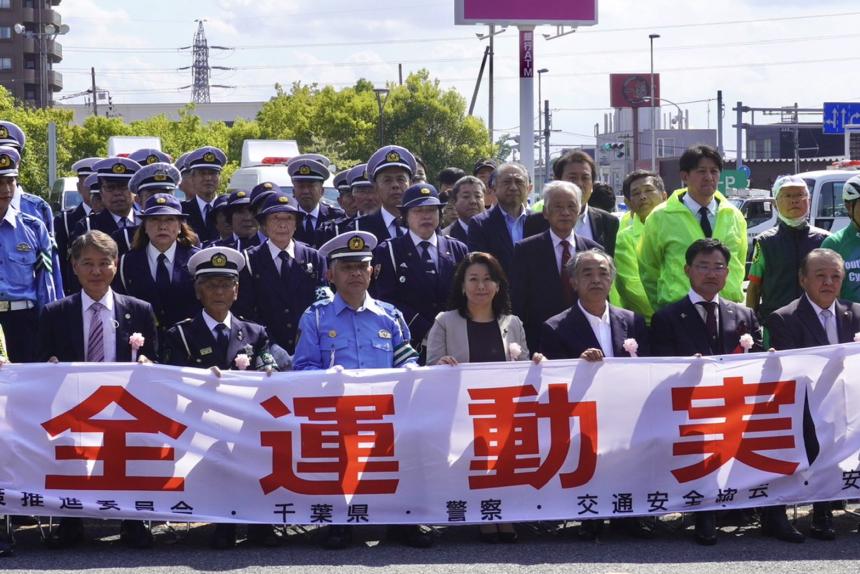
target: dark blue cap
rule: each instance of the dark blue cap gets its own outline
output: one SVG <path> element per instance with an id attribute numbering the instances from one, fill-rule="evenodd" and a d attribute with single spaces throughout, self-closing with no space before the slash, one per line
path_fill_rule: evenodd
<path id="1" fill-rule="evenodd" d="M 282 191 L 269 194 L 265 197 L 255 217 L 262 222 L 266 216 L 275 213 L 294 213 L 299 221 L 304 214 L 299 210 L 296 200 Z"/>
<path id="2" fill-rule="evenodd" d="M 182 154 L 175 160 L 174 165 L 181 173 L 185 173 L 187 170 L 187 159 L 191 152 L 187 152 Z"/>
<path id="3" fill-rule="evenodd" d="M 78 177 L 84 177 L 94 173 L 93 166 L 104 158 L 99 157 L 90 157 L 79 160 L 72 165 L 72 170 L 75 171 Z"/>
<path id="4" fill-rule="evenodd" d="M 380 171 L 387 168 L 396 167 L 404 169 L 411 175 L 417 170 L 417 163 L 413 154 L 408 150 L 400 146 L 392 145 L 379 148 L 370 158 L 367 163 L 366 171 L 368 180 L 372 182 Z"/>
<path id="5" fill-rule="evenodd" d="M 489 168 L 495 170 L 498 166 L 498 161 L 494 159 L 490 158 L 485 158 L 477 161 L 474 165 L 473 171 L 473 175 L 477 175 L 479 171 L 485 168 Z"/>
<path id="6" fill-rule="evenodd" d="M 272 182 L 267 181 L 256 185 L 251 191 L 250 196 L 251 204 L 253 208 L 258 208 L 261 204 L 268 196 L 282 191 L 278 185 Z"/>
<path id="7" fill-rule="evenodd" d="M 179 171 L 173 164 L 162 162 L 159 162 L 151 164 L 145 165 L 138 170 L 132 177 L 129 183 L 129 189 L 134 193 L 149 189 L 155 189 L 171 191 L 175 190 L 181 180 L 181 176 Z"/>
<path id="8" fill-rule="evenodd" d="M 142 166 L 160 162 L 167 163 L 172 163 L 172 158 L 167 154 L 157 149 L 145 148 L 134 151 L 127 156 L 127 157 L 137 162 Z"/>
<path id="9" fill-rule="evenodd" d="M 228 195 L 218 195 L 212 204 L 211 213 L 215 213 L 218 209 L 225 209 L 228 205 L 228 199 L 229 199 Z"/>
<path id="10" fill-rule="evenodd" d="M 13 147 L 21 151 L 23 151 L 26 141 L 26 136 L 19 126 L 9 121 L 0 121 L 0 146 L 6 146 Z"/>
<path id="11" fill-rule="evenodd" d="M 161 216 L 165 215 L 182 217 L 183 218 L 188 216 L 182 212 L 181 204 L 177 198 L 170 194 L 162 193 L 158 193 L 147 199 L 144 210 L 139 215 L 143 218 L 154 216 Z"/>
<path id="12" fill-rule="evenodd" d="M 247 191 L 243 190 L 236 190 L 229 194 L 228 199 L 228 207 L 237 207 L 243 205 L 249 205 L 251 201 L 250 195 Z"/>
<path id="13" fill-rule="evenodd" d="M 347 180 L 350 188 L 362 187 L 367 188 L 373 185 L 366 177 L 366 170 L 367 164 L 360 164 L 355 166 L 348 171 Z"/>
<path id="14" fill-rule="evenodd" d="M 0 147 L 0 176 L 18 176 L 18 169 L 21 158 L 17 148 L 6 145 Z"/>
<path id="15" fill-rule="evenodd" d="M 323 182 L 328 179 L 330 173 L 326 166 L 322 163 L 313 159 L 305 158 L 293 158 L 287 165 L 289 175 L 292 180 L 297 181 L 316 181 Z"/>
<path id="16" fill-rule="evenodd" d="M 410 186 L 404 193 L 401 201 L 400 210 L 407 210 L 410 208 L 424 206 L 431 206 L 442 207 L 438 192 L 433 185 L 425 183 L 420 183 Z"/>
<path id="17" fill-rule="evenodd" d="M 101 183 L 98 174 L 94 172 L 87 176 L 84 181 L 84 185 L 90 189 L 91 193 L 100 193 L 100 187 Z"/>
<path id="18" fill-rule="evenodd" d="M 220 171 L 227 162 L 227 158 L 223 151 L 218 148 L 210 146 L 204 146 L 189 153 L 185 161 L 185 170 L 191 170 L 198 168 L 203 168 L 214 169 Z"/>
<path id="19" fill-rule="evenodd" d="M 136 162 L 125 157 L 109 157 L 94 164 L 93 169 L 101 178 L 114 179 L 123 179 L 130 180 L 135 173 L 140 169 L 140 165 Z"/>
<path id="20" fill-rule="evenodd" d="M 348 182 L 348 174 L 350 170 L 346 169 L 339 172 L 334 176 L 333 180 L 333 184 L 338 190 L 342 194 L 351 191 L 351 188 Z"/>

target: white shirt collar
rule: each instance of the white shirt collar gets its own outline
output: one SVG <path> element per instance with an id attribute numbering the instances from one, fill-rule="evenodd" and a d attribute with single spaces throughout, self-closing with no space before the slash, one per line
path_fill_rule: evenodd
<path id="1" fill-rule="evenodd" d="M 17 216 L 18 210 L 14 206 L 10 204 L 2 220 L 5 221 L 14 228 L 18 227 L 17 226 L 17 219 L 16 214 Z"/>
<path id="2" fill-rule="evenodd" d="M 157 264 L 158 258 L 161 253 L 150 241 L 146 246 L 148 260 Z M 172 265 L 174 259 L 177 246 L 176 241 L 163 253 L 166 258 L 166 265 Z"/>
<path id="3" fill-rule="evenodd" d="M 202 313 L 204 321 L 211 332 L 214 332 L 216 324 L 220 323 L 213 318 L 203 309 Z M 231 328 L 232 318 L 232 313 L 228 312 L 223 322 L 222 323 L 227 326 L 228 332 Z"/>
<path id="4" fill-rule="evenodd" d="M 700 302 L 707 302 L 707 300 L 699 294 L 692 289 L 689 290 L 688 296 L 691 301 L 694 305 Z M 717 294 L 709 301 L 714 303 L 719 304 L 719 294 Z"/>
<path id="5" fill-rule="evenodd" d="M 587 319 L 591 322 L 602 323 L 608 325 L 610 324 L 609 315 L 609 305 L 607 301 L 604 311 L 601 316 L 597 316 L 592 314 L 585 309 L 582 305 L 580 300 L 577 300 L 577 304 Z"/>
<path id="6" fill-rule="evenodd" d="M 270 240 L 266 240 L 267 245 L 273 260 L 278 260 L 280 254 L 282 250 Z M 291 239 L 290 243 L 284 250 L 291 258 L 295 259 L 295 241 Z"/>
<path id="7" fill-rule="evenodd" d="M 108 310 L 112 315 L 114 308 L 114 298 L 112 289 L 110 287 L 105 294 L 98 302 Z M 81 290 L 82 309 L 86 312 L 96 301 L 89 296 L 85 291 Z"/>
<path id="8" fill-rule="evenodd" d="M 89 216 L 92 212 L 92 207 L 82 202 L 81 204 L 86 216 Z"/>
<path id="9" fill-rule="evenodd" d="M 428 241 L 433 247 L 437 247 L 437 236 L 435 232 L 430 238 L 425 240 L 421 238 L 409 229 L 409 234 L 416 248 L 420 248 L 420 243 L 423 241 Z"/>
<path id="10" fill-rule="evenodd" d="M 817 305 L 813 300 L 807 296 L 809 295 L 804 294 L 810 304 L 818 317 L 820 317 L 821 312 L 825 310 Z M 835 300 L 828 309 L 831 313 L 834 318 L 836 315 Z"/>
<path id="11" fill-rule="evenodd" d="M 588 225 L 589 223 L 589 210 L 587 205 L 586 207 L 582 212 L 578 218 L 578 222 L 577 220 L 578 225 Z"/>
<path id="12" fill-rule="evenodd" d="M 318 202 L 317 204 L 313 210 L 309 212 L 306 211 L 300 207 L 299 208 L 301 212 L 311 216 L 316 219 L 320 218 L 319 217 L 319 215 L 320 207 Z"/>
<path id="13" fill-rule="evenodd" d="M 567 240 L 572 248 L 576 247 L 575 246 L 575 235 L 573 229 L 567 238 L 561 238 L 550 229 L 550 235 L 553 242 L 553 247 L 557 249 L 562 240 Z"/>
<path id="14" fill-rule="evenodd" d="M 386 228 L 390 227 L 392 223 L 396 221 L 397 217 L 389 212 L 382 206 L 381 212 Z"/>
<path id="15" fill-rule="evenodd" d="M 136 225 L 135 218 L 134 209 L 132 208 L 127 216 L 119 216 L 111 212 L 110 213 L 118 227 L 120 225 L 120 221 L 124 219 L 129 223 L 125 227 L 132 227 Z"/>
<path id="16" fill-rule="evenodd" d="M 697 215 L 702 206 L 687 192 L 683 194 L 682 201 L 693 213 Z M 717 204 L 716 197 L 715 195 L 706 207 L 711 215 L 715 215 L 717 208 Z"/>
<path id="17" fill-rule="evenodd" d="M 195 198 L 198 204 L 199 210 L 202 215 L 205 215 L 205 206 L 208 205 L 210 206 L 210 212 L 212 207 L 214 207 L 214 202 L 216 198 L 217 200 L 217 195 L 213 198 L 212 202 L 208 203 L 202 199 L 198 194 Z"/>

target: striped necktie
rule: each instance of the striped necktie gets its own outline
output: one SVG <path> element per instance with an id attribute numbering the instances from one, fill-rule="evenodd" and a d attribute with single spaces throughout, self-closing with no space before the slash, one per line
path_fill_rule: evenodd
<path id="1" fill-rule="evenodd" d="M 100 315 L 103 306 L 100 302 L 95 302 L 89 307 L 90 317 L 90 326 L 88 338 L 86 358 L 88 362 L 100 362 L 104 361 L 104 349 L 103 326 Z"/>

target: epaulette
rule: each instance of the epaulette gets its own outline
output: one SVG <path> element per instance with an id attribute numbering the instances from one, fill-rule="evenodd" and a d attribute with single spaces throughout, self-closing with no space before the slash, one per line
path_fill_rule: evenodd
<path id="1" fill-rule="evenodd" d="M 22 222 L 27 225 L 36 229 L 41 225 L 43 227 L 47 230 L 45 223 L 39 218 L 29 214 L 22 211 L 19 211 L 18 215 L 20 216 Z"/>
<path id="2" fill-rule="evenodd" d="M 322 299 L 315 301 L 311 303 L 310 308 L 318 308 L 326 306 L 332 303 L 333 303 L 334 299 L 333 298 L 329 298 L 327 299 Z"/>

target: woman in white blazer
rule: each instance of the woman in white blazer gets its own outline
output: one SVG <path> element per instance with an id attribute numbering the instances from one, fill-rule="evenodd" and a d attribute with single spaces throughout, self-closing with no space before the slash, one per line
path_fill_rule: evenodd
<path id="1" fill-rule="evenodd" d="M 453 278 L 449 306 L 450 310 L 438 314 L 428 334 L 426 365 L 448 364 L 453 366 L 459 363 L 528 360 L 529 355 L 523 326 L 519 318 L 512 314 L 507 280 L 500 264 L 492 255 L 482 252 L 471 252 L 460 262 Z M 512 524 L 481 525 L 481 539 L 488 542 L 516 542 L 517 536 Z M 540 353 L 535 353 L 532 360 L 537 363 L 544 359 Z"/>

